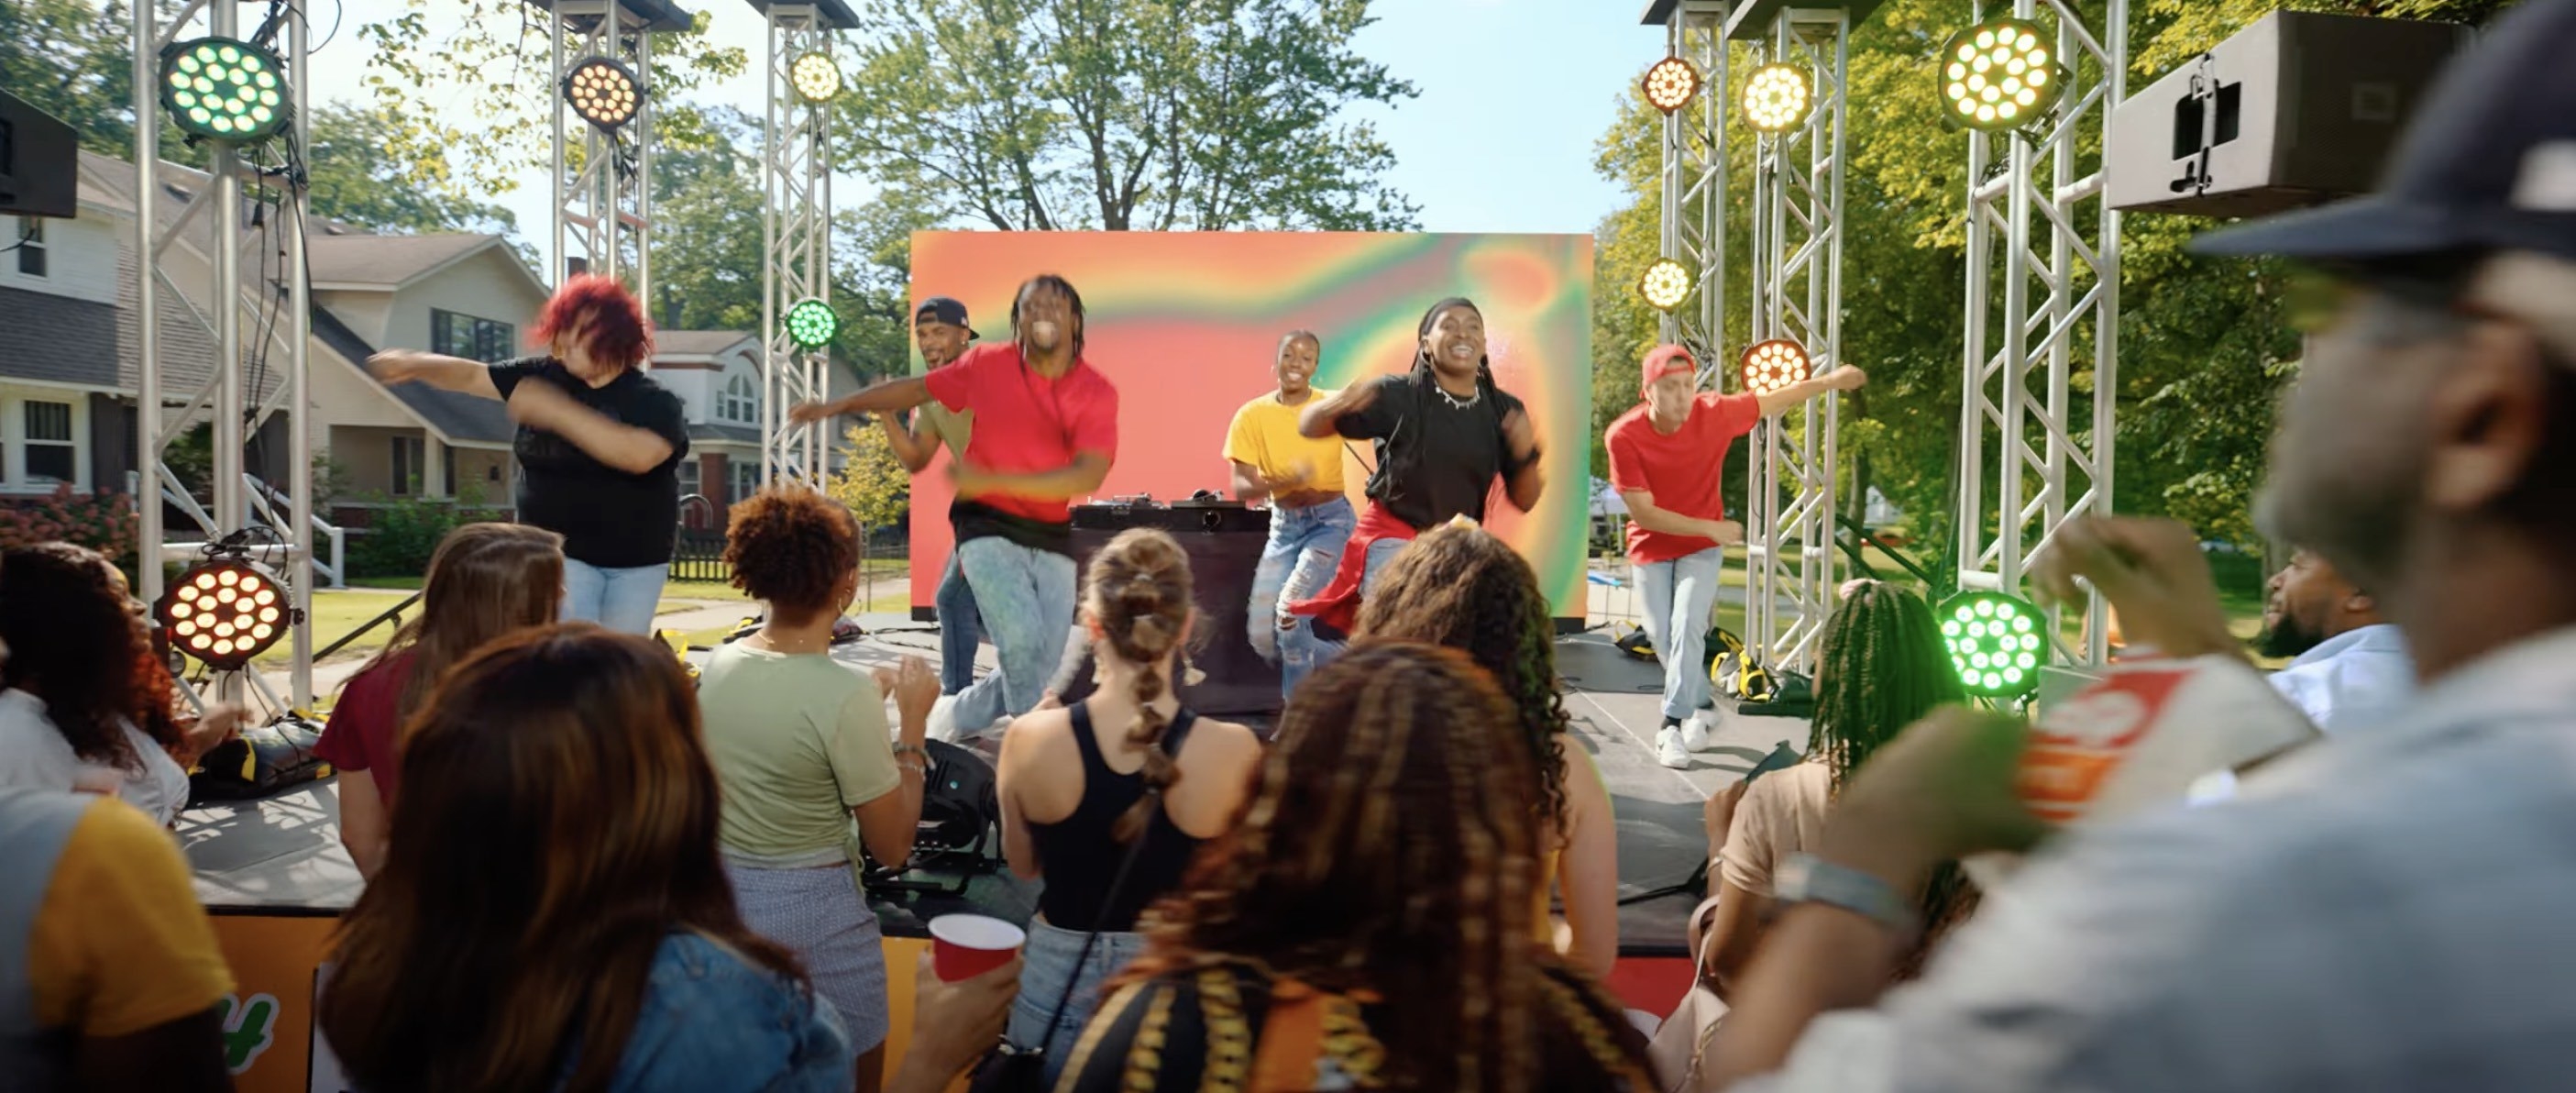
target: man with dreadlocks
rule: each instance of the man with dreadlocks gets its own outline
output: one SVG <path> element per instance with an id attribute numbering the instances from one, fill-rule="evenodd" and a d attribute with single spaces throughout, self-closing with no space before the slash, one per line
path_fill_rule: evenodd
<path id="1" fill-rule="evenodd" d="M 1309 438 L 1340 437 L 1373 441 L 1377 463 L 1364 491 L 1370 500 L 1345 548 L 1332 582 L 1315 598 L 1290 604 L 1288 613 L 1317 620 L 1346 635 L 1353 629 L 1360 601 L 1385 563 L 1421 532 L 1461 516 L 1481 522 L 1498 479 L 1507 502 L 1526 512 L 1538 504 L 1544 485 L 1534 427 L 1522 401 L 1496 387 L 1487 353 L 1484 317 L 1473 302 L 1455 296 L 1436 303 L 1421 319 L 1413 367 L 1406 373 L 1354 384 L 1329 398 L 1309 402 L 1299 417 L 1299 431 Z"/>
<path id="2" fill-rule="evenodd" d="M 1855 390 L 1867 379 L 1860 369 L 1846 367 L 1762 394 L 1697 392 L 1696 365 L 1685 347 L 1664 344 L 1644 357 L 1640 403 L 1611 424 L 1605 436 L 1613 483 L 1631 515 L 1626 545 L 1648 608 L 1642 621 L 1663 671 L 1662 726 L 1656 741 L 1658 761 L 1669 768 L 1688 769 L 1691 752 L 1705 746 L 1709 732 L 1698 711 L 1710 696 L 1704 659 L 1705 637 L 1726 545 L 1744 541 L 1743 525 L 1726 519 L 1721 488 L 1726 453 L 1734 440 L 1749 433 L 1761 418 L 1779 414 L 1825 392 Z"/>
<path id="3" fill-rule="evenodd" d="M 951 509 L 958 561 L 1000 658 L 1000 670 L 958 693 L 946 719 L 934 718 L 934 736 L 974 733 L 1035 708 L 1064 653 L 1074 618 L 1076 589 L 1069 502 L 1097 491 L 1113 464 L 1117 443 L 1117 391 L 1082 355 L 1085 312 L 1078 292 L 1060 276 L 1042 275 L 1022 284 L 1011 309 L 1012 342 L 977 346 L 927 375 L 886 381 L 835 402 L 800 404 L 790 418 L 800 424 L 854 412 L 893 413 L 936 401 L 948 411 L 976 415 L 964 457 L 948 465 L 959 500 Z"/>

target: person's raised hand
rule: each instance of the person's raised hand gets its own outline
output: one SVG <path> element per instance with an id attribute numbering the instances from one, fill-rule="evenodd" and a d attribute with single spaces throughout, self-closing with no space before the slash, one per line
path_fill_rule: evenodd
<path id="1" fill-rule="evenodd" d="M 250 711 L 245 705 L 235 702 L 216 705 L 207 709 L 196 723 L 183 734 L 181 745 L 186 754 L 173 756 L 183 767 L 193 765 L 195 760 L 234 737 L 250 720 Z"/>
<path id="2" fill-rule="evenodd" d="M 2124 637 L 2131 647 L 2150 646 L 2166 657 L 2190 657 L 2216 653 L 2242 655 L 2242 646 L 2227 629 L 2225 614 L 2197 536 L 2188 525 L 2170 519 L 2089 517 L 2061 524 L 2050 545 L 2034 562 L 2029 581 L 2043 604 L 2073 605 L 2083 603 L 2085 583 L 2101 593 L 2118 612 Z"/>
<path id="3" fill-rule="evenodd" d="M 796 425 L 807 425 L 826 420 L 835 415 L 836 411 L 833 404 L 819 401 L 798 402 L 787 411 L 790 423 Z"/>
<path id="4" fill-rule="evenodd" d="M 420 372 L 434 358 L 431 354 L 405 349 L 389 349 L 369 356 L 366 362 L 367 370 L 379 381 L 389 384 L 406 383 L 418 378 Z"/>
<path id="5" fill-rule="evenodd" d="M 1502 422 L 1502 427 L 1509 451 L 1515 459 L 1522 459 L 1535 449 L 1536 442 L 1533 422 L 1524 409 L 1516 407 L 1507 412 Z"/>
<path id="6" fill-rule="evenodd" d="M 922 657 L 906 656 L 898 663 L 889 687 L 904 725 L 926 724 L 927 716 L 939 697 L 940 685 L 938 677 Z"/>
<path id="7" fill-rule="evenodd" d="M 1008 963 L 968 979 L 952 983 L 939 979 L 934 970 L 932 954 L 925 948 L 916 963 L 913 1034 L 889 1093 L 912 1093 L 943 1089 L 1000 1043 L 1019 984 L 1024 959 L 1016 956 Z"/>
<path id="8" fill-rule="evenodd" d="M 1834 390 L 1847 392 L 1861 388 L 1867 381 L 1866 373 L 1860 368 L 1846 365 L 1827 374 L 1826 378 Z"/>
<path id="9" fill-rule="evenodd" d="M 1873 755 L 1853 776 L 1827 819 L 1820 856 L 1837 863 L 1871 872 L 1902 891 L 1910 891 L 1935 863 L 1985 851 L 2026 849 L 2048 834 L 2049 826 L 2026 808 L 2015 784 L 2029 729 L 2020 719 L 1965 707 L 1946 707 L 1918 721 Z"/>
<path id="10" fill-rule="evenodd" d="M 1708 538 L 1720 546 L 1736 545 L 1744 542 L 1746 537 L 1745 527 L 1739 522 L 1730 520 L 1714 520 L 1705 522 L 1704 537 Z"/>
<path id="11" fill-rule="evenodd" d="M 1032 710 L 1043 710 L 1064 709 L 1064 704 L 1059 694 L 1051 689 L 1044 692 L 1042 699 Z"/>

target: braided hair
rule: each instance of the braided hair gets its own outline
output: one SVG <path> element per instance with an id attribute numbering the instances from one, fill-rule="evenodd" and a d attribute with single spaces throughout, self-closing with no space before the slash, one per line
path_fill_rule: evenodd
<path id="1" fill-rule="evenodd" d="M 1922 596 L 1885 582 L 1866 580 L 1845 585 L 1842 603 L 1827 620 L 1821 642 L 1812 749 L 1827 766 L 1836 793 L 1877 749 L 1939 706 L 1964 702 L 1964 690 L 1945 649 L 1934 615 Z M 1922 896 L 1920 911 L 1926 928 L 1922 940 L 1900 964 L 1899 978 L 1912 978 L 1937 938 L 1974 908 L 1978 894 L 1954 862 L 1938 865 Z"/>
<path id="2" fill-rule="evenodd" d="M 1527 562 L 1504 541 L 1474 526 L 1445 525 L 1422 534 L 1396 556 L 1380 574 L 1378 586 L 1363 603 L 1357 625 L 1360 637 L 1425 642 L 1460 649 L 1494 677 L 1513 706 L 1519 741 L 1537 768 L 1540 813 L 1561 833 L 1569 827 L 1563 743 L 1571 725 L 1558 688 L 1554 656 L 1552 608 Z"/>
<path id="3" fill-rule="evenodd" d="M 1143 749 L 1144 795 L 1117 820 L 1112 833 L 1122 843 L 1142 835 L 1166 791 L 1181 775 L 1163 742 L 1170 723 L 1154 705 L 1171 686 L 1169 661 L 1181 641 L 1191 614 L 1193 581 L 1186 552 L 1170 534 L 1159 530 L 1138 528 L 1121 532 L 1091 558 L 1083 598 L 1085 610 L 1116 657 L 1138 667 L 1133 693 L 1139 716 L 1125 739 Z"/>
<path id="4" fill-rule="evenodd" d="M 1066 297 L 1075 321 L 1072 333 L 1072 347 L 1074 358 L 1081 358 L 1084 346 L 1084 333 L 1087 323 L 1084 305 L 1079 292 L 1062 276 L 1054 274 L 1040 274 L 1024 282 L 1015 294 L 1010 313 L 1010 322 L 1016 339 L 1018 333 L 1023 302 L 1034 293 L 1043 289 L 1052 290 Z"/>
<path id="5" fill-rule="evenodd" d="M 1481 316 L 1481 310 L 1470 299 L 1450 296 L 1432 305 L 1418 323 L 1414 358 L 1405 381 L 1411 386 L 1414 406 L 1431 406 L 1437 396 L 1437 375 L 1427 342 L 1440 317 L 1453 309 L 1464 308 Z M 1375 442 L 1378 466 L 1370 480 L 1370 496 L 1389 501 L 1402 493 L 1402 485 L 1418 469 L 1421 457 L 1419 444 L 1399 450 L 1395 444 L 1396 435 L 1409 423 L 1399 420 L 1393 433 Z M 1476 375 L 1477 395 L 1499 415 L 1504 412 L 1504 398 L 1493 376 L 1489 356 L 1479 358 Z M 1419 430 L 1419 423 L 1410 423 Z"/>
<path id="6" fill-rule="evenodd" d="M 1312 677 L 1285 709 L 1240 822 L 1200 854 L 1187 881 L 1147 916 L 1147 950 L 1116 976 L 1112 988 L 1213 967 L 1247 966 L 1336 994 L 1374 991 L 1392 1002 L 1368 1030 L 1383 1043 L 1389 1089 L 1523 1091 L 1542 1088 L 1645 1089 L 1651 1086 L 1599 1016 L 1619 1012 L 1587 984 L 1563 975 L 1559 959 L 1531 943 L 1540 873 L 1531 758 L 1501 739 L 1511 706 L 1485 673 L 1457 651 L 1407 642 L 1363 641 Z M 1541 1048 L 1571 1032 L 1576 1059 L 1548 1058 Z M 1552 1081 L 1548 1071 L 1569 1065 L 1592 1072 L 1574 1082 Z"/>

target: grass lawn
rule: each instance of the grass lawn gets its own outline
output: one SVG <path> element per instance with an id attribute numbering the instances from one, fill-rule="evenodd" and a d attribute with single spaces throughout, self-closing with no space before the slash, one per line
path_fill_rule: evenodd
<path id="1" fill-rule="evenodd" d="M 891 588 L 880 581 L 875 599 L 864 604 L 853 604 L 850 614 L 882 613 L 887 614 L 908 614 L 911 609 L 908 587 L 898 585 Z M 713 647 L 734 630 L 737 624 L 730 623 L 720 626 L 690 631 L 678 636 L 676 643 L 683 647 Z M 746 604 L 746 615 L 753 613 L 755 609 Z"/>
<path id="2" fill-rule="evenodd" d="M 403 597 L 360 591 L 319 590 L 314 593 L 311 617 L 315 650 L 319 650 L 404 601 Z M 373 655 L 395 633 L 395 624 L 383 623 L 332 655 L 329 662 Z M 666 590 L 666 597 L 656 609 L 664 615 L 696 609 L 700 600 L 719 598 L 714 596 Z M 291 661 L 291 646 L 283 641 L 255 658 L 254 663 L 264 668 L 283 669 Z M 418 614 L 417 604 L 403 613 L 400 620 L 407 623 Z M 741 600 L 741 594 L 725 587 L 726 598 Z M 908 592 L 891 598 L 898 601 L 908 600 Z M 889 609 L 908 610 L 908 602 Z M 745 612 L 750 613 L 755 609 L 746 601 Z M 880 603 L 890 599 L 880 594 Z"/>

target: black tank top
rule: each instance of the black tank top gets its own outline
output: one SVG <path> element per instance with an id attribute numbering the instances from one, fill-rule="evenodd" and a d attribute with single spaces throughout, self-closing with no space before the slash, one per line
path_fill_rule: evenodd
<path id="1" fill-rule="evenodd" d="M 1040 858 L 1045 884 L 1038 903 L 1048 923 L 1073 931 L 1132 931 L 1140 911 L 1178 885 L 1201 841 L 1173 824 L 1166 806 L 1154 809 L 1141 837 L 1145 841 L 1115 905 L 1103 907 L 1130 846 L 1113 838 L 1116 822 L 1145 793 L 1142 772 L 1121 774 L 1110 769 L 1096 739 L 1086 702 L 1069 707 L 1073 735 L 1080 750 L 1085 780 L 1083 796 L 1073 813 L 1055 824 L 1029 824 Z M 1182 708 L 1166 731 L 1162 747 L 1177 758 L 1197 715 Z"/>

